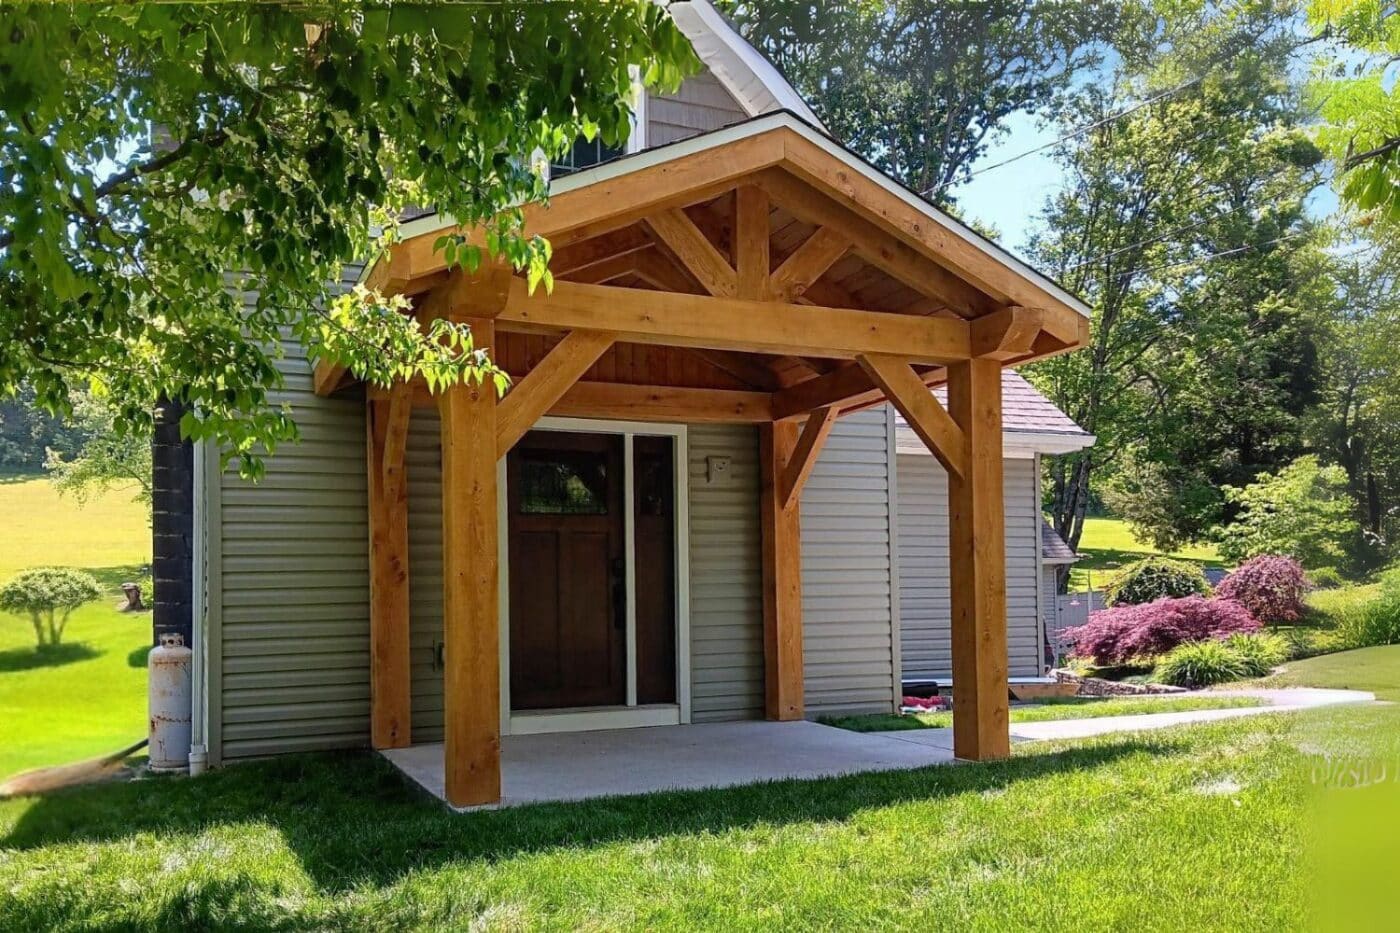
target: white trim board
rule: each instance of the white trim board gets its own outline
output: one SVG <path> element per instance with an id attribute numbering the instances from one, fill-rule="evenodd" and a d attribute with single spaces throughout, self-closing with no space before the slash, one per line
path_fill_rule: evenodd
<path id="1" fill-rule="evenodd" d="M 548 417 L 540 419 L 531 430 L 613 434 L 624 438 L 624 545 L 627 600 L 627 671 L 626 702 L 624 706 L 513 712 L 510 702 L 510 644 L 508 471 L 505 457 L 498 459 L 498 576 L 500 692 L 500 731 L 504 735 L 688 724 L 691 716 L 688 460 L 687 426 L 682 424 Z M 637 436 L 661 436 L 673 438 L 674 571 L 676 647 L 676 704 L 638 705 L 637 679 L 635 593 L 636 571 L 633 456 L 633 439 Z"/>
<path id="2" fill-rule="evenodd" d="M 1066 434 L 1050 432 L 1031 432 L 1006 429 L 1003 433 L 1003 454 L 1006 459 L 1030 459 L 1039 454 L 1064 454 L 1086 449 L 1094 444 L 1096 436 L 1085 434 Z M 930 456 L 928 448 L 907 425 L 896 425 L 896 452 L 903 454 Z"/>

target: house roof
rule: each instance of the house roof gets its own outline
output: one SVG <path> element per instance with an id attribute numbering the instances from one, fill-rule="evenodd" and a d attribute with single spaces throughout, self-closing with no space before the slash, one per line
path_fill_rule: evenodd
<path id="1" fill-rule="evenodd" d="M 870 163 L 793 112 L 782 109 L 723 128 L 613 159 L 571 174 L 551 183 L 551 200 L 559 203 L 570 192 L 618 181 L 631 174 L 657 166 L 705 156 L 765 134 L 786 131 L 810 143 L 859 178 L 881 190 L 884 197 L 893 197 L 928 221 L 928 226 L 913 234 L 927 244 L 942 240 L 940 253 L 949 256 L 953 251 L 983 257 L 1035 290 L 1035 295 L 1009 295 L 1011 303 L 1035 307 L 1051 300 L 1088 320 L 1092 311 L 1084 301 L 995 242 L 988 239 L 935 206 L 932 202 L 884 174 Z M 445 213 L 434 212 L 405 223 L 398 233 L 405 240 L 459 226 L 455 218 Z M 364 279 L 368 279 L 371 268 L 366 266 Z"/>
<path id="2" fill-rule="evenodd" d="M 1006 446 L 1042 453 L 1068 453 L 1091 446 L 1095 440 L 1094 436 L 1086 432 L 1014 370 L 1002 370 L 1003 428 Z M 897 448 L 904 453 L 927 453 L 926 447 L 915 437 L 902 416 L 896 413 Z M 940 403 L 947 407 L 947 386 L 938 386 L 931 390 Z"/>
<path id="3" fill-rule="evenodd" d="M 1052 565 L 1074 563 L 1081 559 L 1060 536 L 1049 523 L 1042 519 L 1040 524 L 1041 542 L 1041 548 L 1043 563 Z"/>
<path id="4" fill-rule="evenodd" d="M 690 41 L 699 58 L 751 117 L 779 110 L 788 110 L 825 132 L 819 119 L 793 87 L 762 54 L 740 36 L 708 0 L 686 0 L 666 3 L 662 0 L 654 0 L 666 7 L 676 25 Z"/>

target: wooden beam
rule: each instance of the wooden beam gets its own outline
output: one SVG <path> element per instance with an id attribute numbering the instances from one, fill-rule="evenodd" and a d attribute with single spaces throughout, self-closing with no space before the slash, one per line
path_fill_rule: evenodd
<path id="1" fill-rule="evenodd" d="M 949 367 L 949 412 L 966 441 L 968 466 L 962 475 L 949 474 L 951 635 L 954 706 L 954 753 L 957 758 L 981 761 L 1009 756 L 1005 524 L 1002 431 L 1001 368 L 996 360 L 975 359 Z"/>
<path id="2" fill-rule="evenodd" d="M 434 288 L 417 304 L 416 315 L 423 320 L 430 320 L 440 317 L 459 322 L 469 319 L 490 319 L 496 317 L 504 307 L 515 280 L 510 262 L 483 256 L 482 265 L 474 272 L 468 272 L 464 266 L 453 268 L 443 283 Z"/>
<path id="3" fill-rule="evenodd" d="M 771 396 L 765 392 L 755 392 L 659 386 L 646 386 L 604 383 L 578 383 L 569 390 L 549 412 L 559 417 L 580 417 L 640 421 L 666 421 L 696 423 L 765 423 L 771 421 Z"/>
<path id="4" fill-rule="evenodd" d="M 634 254 L 635 264 L 635 274 L 644 281 L 661 290 L 695 294 L 703 293 L 704 289 L 686 272 L 661 253 L 654 246 L 648 250 Z"/>
<path id="5" fill-rule="evenodd" d="M 504 457 L 547 411 L 554 407 L 565 394 L 614 342 L 614 335 L 604 332 L 577 331 L 567 335 L 518 383 L 511 389 L 499 407 L 495 437 L 497 458 Z"/>
<path id="6" fill-rule="evenodd" d="M 553 292 L 527 295 L 524 281 L 516 279 L 498 320 L 505 328 L 551 332 L 585 329 L 614 332 L 620 341 L 786 355 L 843 358 L 872 353 L 899 354 L 920 362 L 943 362 L 970 357 L 970 333 L 965 321 L 845 309 L 731 299 L 556 281 Z"/>
<path id="7" fill-rule="evenodd" d="M 639 226 L 630 226 L 590 240 L 557 250 L 551 258 L 550 268 L 557 279 L 585 269 L 595 264 L 652 247 L 652 240 Z"/>
<path id="8" fill-rule="evenodd" d="M 1009 306 L 971 322 L 973 356 L 1005 361 L 1029 354 L 1043 327 L 1044 315 L 1040 310 L 1015 306 Z"/>
<path id="9" fill-rule="evenodd" d="M 313 372 L 313 391 L 315 395 L 325 397 L 332 395 L 343 386 L 348 369 L 342 362 L 326 359 L 316 361 Z"/>
<path id="10" fill-rule="evenodd" d="M 732 297 L 738 293 L 737 274 L 729 262 L 680 208 L 673 208 L 648 217 L 647 225 L 678 260 L 702 285 L 712 295 Z"/>
<path id="11" fill-rule="evenodd" d="M 767 719 L 779 721 L 800 720 L 804 714 L 804 679 L 801 574 L 800 506 L 797 501 L 782 505 L 780 488 L 783 475 L 792 459 L 798 439 L 798 425 L 790 423 L 772 423 L 759 426 L 761 484 L 762 570 L 765 664 L 765 710 Z"/>
<path id="12" fill-rule="evenodd" d="M 594 284 L 602 284 L 627 275 L 638 275 L 638 268 L 641 251 L 615 256 L 556 277 L 559 281 L 570 281 Z M 654 250 L 654 246 L 649 246 L 647 250 Z"/>
<path id="13" fill-rule="evenodd" d="M 823 196 L 801 180 L 784 171 L 771 170 L 763 173 L 759 182 L 782 207 L 803 220 L 839 233 L 848 239 L 857 255 L 923 294 L 933 297 L 967 317 L 976 317 L 995 309 L 995 303 L 969 283 L 890 233 L 829 197 Z"/>
<path id="14" fill-rule="evenodd" d="M 404 451 L 410 412 L 408 388 L 400 386 L 389 399 L 367 401 L 366 420 L 369 550 L 370 687 L 371 743 L 375 749 L 400 748 L 411 744 L 410 604 L 407 494 Z"/>
<path id="15" fill-rule="evenodd" d="M 772 421 L 771 395 L 767 392 L 590 382 L 579 382 L 570 387 L 547 413 L 559 417 L 578 417 L 638 421 L 673 421 L 723 423 L 764 423 Z M 413 406 L 426 407 L 439 405 L 440 396 L 430 394 L 425 383 L 416 379 L 413 383 Z M 386 390 L 370 386 L 367 391 L 371 399 L 387 398 Z"/>
<path id="16" fill-rule="evenodd" d="M 748 355 L 732 351 L 692 348 L 688 351 L 754 389 L 770 392 L 781 389 L 781 383 L 776 373 L 767 365 Z"/>
<path id="17" fill-rule="evenodd" d="M 790 301 L 805 294 L 811 286 L 851 249 L 851 243 L 847 238 L 828 227 L 823 226 L 816 229 L 772 274 L 770 287 L 775 300 Z"/>
<path id="18" fill-rule="evenodd" d="M 812 412 L 804 426 L 782 475 L 779 490 L 779 505 L 785 510 L 798 501 L 803 487 L 829 434 L 835 424 L 839 411 L 832 406 Z"/>
<path id="19" fill-rule="evenodd" d="M 961 476 L 966 474 L 969 454 L 969 443 L 966 436 L 909 365 L 907 360 L 900 357 L 874 355 L 860 357 L 858 361 L 873 381 L 881 388 L 909 425 L 950 474 Z"/>
<path id="20" fill-rule="evenodd" d="M 500 671 L 499 667 L 497 458 L 495 444 L 481 440 L 496 437 L 497 395 L 491 382 L 480 385 L 458 384 L 446 389 L 440 396 L 443 504 L 444 776 L 447 801 L 456 807 L 498 802 L 501 795 L 500 748 Z M 470 322 L 479 343 L 488 344 L 494 340 L 493 322 L 483 319 Z"/>
<path id="21" fill-rule="evenodd" d="M 735 195 L 735 238 L 734 255 L 737 274 L 737 295 L 746 299 L 763 300 L 769 298 L 770 251 L 769 200 L 766 192 L 756 186 L 744 185 L 737 189 Z"/>
<path id="22" fill-rule="evenodd" d="M 826 375 L 803 381 L 775 393 L 773 399 L 774 419 L 783 420 L 803 415 L 823 407 L 836 407 L 844 414 L 856 407 L 882 403 L 886 394 L 857 363 L 850 363 Z M 941 383 L 946 376 L 943 367 L 931 367 L 918 375 L 925 385 Z"/>

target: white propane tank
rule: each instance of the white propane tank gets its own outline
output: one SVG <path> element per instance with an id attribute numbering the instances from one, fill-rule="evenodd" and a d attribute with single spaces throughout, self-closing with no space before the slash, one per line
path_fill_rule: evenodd
<path id="1" fill-rule="evenodd" d="M 148 658 L 149 703 L 149 764 L 152 771 L 182 771 L 188 768 L 191 742 L 192 651 L 183 645 L 183 636 L 175 633 L 161 635 L 159 644 L 150 651 Z"/>

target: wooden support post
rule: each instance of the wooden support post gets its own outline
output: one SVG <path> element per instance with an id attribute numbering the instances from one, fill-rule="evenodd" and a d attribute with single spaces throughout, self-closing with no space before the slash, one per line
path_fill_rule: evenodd
<path id="1" fill-rule="evenodd" d="M 949 474 L 952 667 L 954 698 L 954 751 L 957 758 L 982 761 L 1009 756 L 1005 519 L 1003 497 L 1001 366 L 996 360 L 976 359 L 949 365 L 949 414 L 965 436 L 965 471 Z"/>
<path id="2" fill-rule="evenodd" d="M 456 385 L 441 393 L 444 608 L 444 725 L 445 789 L 448 802 L 459 807 L 490 803 L 500 800 L 500 708 L 497 471 L 497 393 L 490 381 L 480 385 Z M 479 318 L 470 322 L 478 346 L 494 346 L 494 323 Z"/>
<path id="3" fill-rule="evenodd" d="M 410 616 L 407 493 L 404 458 L 411 403 L 411 387 L 403 383 L 395 387 L 389 399 L 368 401 L 366 410 L 369 530 L 371 741 L 375 749 L 400 748 L 411 744 Z"/>
<path id="4" fill-rule="evenodd" d="M 760 425 L 762 557 L 765 663 L 765 709 L 768 720 L 783 721 L 802 719 L 804 714 L 804 688 L 801 573 L 800 507 L 795 499 L 785 508 L 781 501 L 782 479 L 797 447 L 800 427 L 794 423 L 783 422 Z"/>

